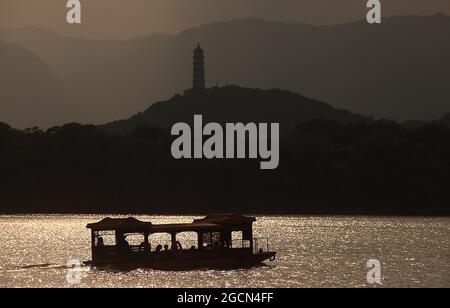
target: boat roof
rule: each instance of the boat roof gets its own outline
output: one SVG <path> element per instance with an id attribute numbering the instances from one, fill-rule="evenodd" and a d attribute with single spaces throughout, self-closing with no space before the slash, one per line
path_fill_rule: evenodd
<path id="1" fill-rule="evenodd" d="M 254 217 L 245 216 L 239 213 L 228 213 L 226 214 L 211 214 L 202 219 L 198 219 L 194 220 L 194 223 L 211 223 L 225 225 L 238 225 L 252 223 L 256 221 L 256 218 Z"/>
<path id="2" fill-rule="evenodd" d="M 162 224 L 156 225 L 149 222 L 144 222 L 132 217 L 126 218 L 106 218 L 96 223 L 90 223 L 86 227 L 94 231 L 102 231 L 119 230 L 123 232 L 140 232 L 159 233 L 208 231 L 212 231 L 247 227 L 257 220 L 255 218 L 236 213 L 232 214 L 213 214 L 201 219 L 195 219 L 193 223 L 171 224 Z"/>
<path id="3" fill-rule="evenodd" d="M 96 223 L 91 223 L 87 225 L 87 228 L 91 229 L 95 231 L 100 231 L 119 230 L 133 232 L 143 231 L 150 230 L 152 226 L 152 222 L 144 222 L 132 217 L 126 218 L 112 218 L 108 217 Z"/>

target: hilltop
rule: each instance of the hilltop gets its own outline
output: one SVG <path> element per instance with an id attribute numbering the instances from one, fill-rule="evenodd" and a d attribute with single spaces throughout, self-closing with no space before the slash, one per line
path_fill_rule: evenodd
<path id="1" fill-rule="evenodd" d="M 129 117 L 138 110 L 145 110 L 151 103 L 165 99 L 190 87 L 192 67 L 192 51 L 199 40 L 205 51 L 208 86 L 233 84 L 245 87 L 267 89 L 276 88 L 285 89 L 324 101 L 336 107 L 379 118 L 432 121 L 448 111 L 450 80 L 447 75 L 450 70 L 450 39 L 450 16 L 441 14 L 426 16 L 404 16 L 384 18 L 382 24 L 373 26 L 364 21 L 342 25 L 314 26 L 296 23 L 271 22 L 255 18 L 247 18 L 208 24 L 186 30 L 174 35 L 150 35 L 127 40 L 98 40 L 69 37 L 43 29 L 29 28 L 0 32 L 0 39 L 24 47 L 41 59 L 64 84 L 69 92 L 60 98 L 60 103 L 66 106 L 68 96 L 75 101 L 71 120 L 99 124 Z M 56 110 L 50 110 L 43 125 L 47 127 L 60 122 L 61 113 Z M 20 112 L 1 119 L 16 127 Z"/>
<path id="2" fill-rule="evenodd" d="M 146 110 L 128 119 L 109 123 L 100 127 L 113 134 L 128 134 L 137 126 L 157 127 L 169 130 L 174 123 L 181 122 L 191 123 L 194 114 L 202 114 L 205 122 L 234 123 L 238 122 L 247 123 L 251 122 L 260 123 L 279 123 L 282 130 L 287 132 L 303 122 L 313 120 L 331 120 L 340 123 L 350 123 L 367 121 L 366 117 L 343 110 L 337 109 L 327 104 L 292 92 L 275 89 L 269 90 L 244 88 L 235 86 L 217 87 L 199 91 L 188 90 L 182 95 L 177 95 L 166 101 L 161 101 L 153 104 Z"/>

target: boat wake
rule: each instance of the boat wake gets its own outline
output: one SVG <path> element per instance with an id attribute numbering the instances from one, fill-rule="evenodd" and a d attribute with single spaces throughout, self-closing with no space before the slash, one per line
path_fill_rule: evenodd
<path id="1" fill-rule="evenodd" d="M 65 270 L 71 268 L 66 265 L 63 265 L 51 263 L 45 263 L 41 264 L 37 264 L 20 266 L 15 266 L 9 269 L 10 270 L 18 270 L 37 269 L 60 269 Z"/>
<path id="2" fill-rule="evenodd" d="M 57 264 L 44 263 L 46 264 L 39 264 L 31 265 L 21 266 L 15 267 L 18 269 L 25 269 L 42 268 L 49 268 L 54 266 Z"/>

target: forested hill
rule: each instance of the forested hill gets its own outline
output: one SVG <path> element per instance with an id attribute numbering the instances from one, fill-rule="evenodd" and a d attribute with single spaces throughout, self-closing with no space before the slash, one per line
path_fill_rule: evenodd
<path id="1" fill-rule="evenodd" d="M 174 160 L 170 153 L 171 139 L 166 130 L 139 125 L 128 134 L 120 136 L 107 134 L 98 127 L 69 124 L 44 131 L 34 129 L 23 131 L 13 129 L 5 124 L 0 124 L 0 212 L 105 213 L 191 213 L 200 214 L 220 212 L 318 214 L 349 214 L 450 215 L 450 131 L 442 126 L 430 125 L 408 130 L 393 122 L 342 124 L 332 121 L 309 121 L 300 125 L 290 134 L 282 136 L 280 147 L 280 166 L 272 171 L 260 170 L 258 160 Z"/>
<path id="2" fill-rule="evenodd" d="M 366 117 L 354 114 L 348 111 L 337 109 L 327 104 L 292 92 L 275 89 L 270 90 L 254 89 L 232 86 L 220 87 L 197 91 L 188 90 L 182 95 L 177 95 L 166 101 L 158 102 L 152 105 L 145 111 L 125 120 L 113 122 L 100 127 L 110 133 L 119 134 L 125 134 L 130 132 L 138 125 L 154 126 L 169 130 L 174 123 L 181 122 L 191 123 L 195 114 L 202 114 L 205 122 L 234 123 L 240 122 L 247 123 L 251 122 L 260 123 L 280 123 L 281 130 L 290 131 L 302 122 L 320 119 L 335 121 L 341 123 L 352 123 L 368 121 Z"/>

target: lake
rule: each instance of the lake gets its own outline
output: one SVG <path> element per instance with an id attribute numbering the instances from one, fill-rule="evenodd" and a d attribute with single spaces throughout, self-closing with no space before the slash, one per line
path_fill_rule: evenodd
<path id="1" fill-rule="evenodd" d="M 270 249 L 278 252 L 276 262 L 266 262 L 267 265 L 245 270 L 221 271 L 208 270 L 179 272 L 169 272 L 140 269 L 130 271 L 100 270 L 82 266 L 80 283 L 70 284 L 66 281 L 68 260 L 90 260 L 90 233 L 85 224 L 95 222 L 107 216 L 83 215 L 33 215 L 21 216 L 0 216 L 0 287 L 231 287 L 370 287 L 367 281 L 367 262 L 371 259 L 379 260 L 381 264 L 382 287 L 450 287 L 450 218 L 354 217 L 260 216 L 255 225 L 255 237 L 269 237 Z M 155 223 L 171 223 L 192 222 L 195 216 L 137 216 L 137 218 Z M 167 238 L 152 238 L 152 242 L 163 243 Z M 184 240 L 187 244 L 191 240 L 187 236 Z"/>

